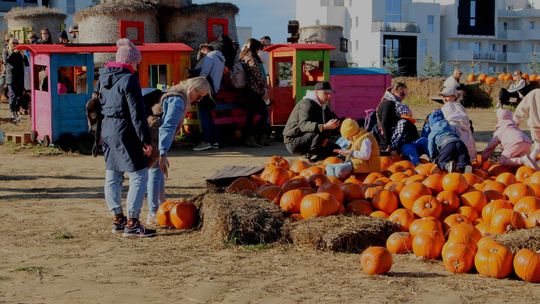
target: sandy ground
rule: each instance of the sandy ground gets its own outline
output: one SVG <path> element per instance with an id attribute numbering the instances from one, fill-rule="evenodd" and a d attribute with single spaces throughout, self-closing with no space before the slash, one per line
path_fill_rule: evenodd
<path id="1" fill-rule="evenodd" d="M 540 285 L 528 284 L 515 279 L 498 280 L 483 278 L 476 274 L 453 275 L 445 271 L 440 261 L 432 262 L 421 261 L 410 255 L 395 256 L 391 272 L 385 276 L 370 277 L 361 273 L 358 254 L 336 254 L 297 249 L 287 245 L 273 245 L 257 247 L 234 247 L 216 248 L 205 245 L 198 231 L 177 231 L 159 230 L 159 237 L 141 240 L 126 239 L 110 233 L 110 218 L 103 199 L 104 159 L 78 155 L 36 156 L 35 150 L 14 152 L 12 146 L 0 146 L 0 220 L 2 227 L 0 234 L 0 303 L 308 303 L 540 303 Z M 171 156 L 171 175 L 167 182 L 167 197 L 172 198 L 194 195 L 205 191 L 204 179 L 226 164 L 261 165 L 269 155 L 286 155 L 283 145 L 277 143 L 266 149 L 231 147 L 214 152 L 196 154 L 186 148 L 175 150 Z M 492 110 L 471 110 L 471 116 L 475 123 L 478 140 L 488 141 L 495 121 Z M 428 107 L 416 107 L 415 117 L 425 117 Z M 7 117 L 6 105 L 1 103 L 0 117 Z M 2 123 L 1 128 L 12 130 L 20 127 Z M 71 235 L 73 238 L 62 238 L 57 235 Z"/>

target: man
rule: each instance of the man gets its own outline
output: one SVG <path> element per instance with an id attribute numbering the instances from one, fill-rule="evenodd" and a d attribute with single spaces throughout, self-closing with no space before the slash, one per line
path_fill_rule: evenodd
<path id="1" fill-rule="evenodd" d="M 460 102 L 464 99 L 465 93 L 463 86 L 460 82 L 460 78 L 462 75 L 462 70 L 455 68 L 451 76 L 447 78 L 443 84 L 443 90 L 454 89 L 458 91 L 458 96 L 457 101 Z"/>
<path id="2" fill-rule="evenodd" d="M 503 105 L 511 104 L 510 98 L 516 98 L 516 103 L 520 101 L 523 97 L 523 92 L 522 92 L 526 85 L 526 82 L 522 75 L 522 73 L 520 70 L 516 70 L 513 74 L 513 81 L 509 88 L 501 88 L 499 95 L 499 100 L 496 106 L 497 109 Z"/>
<path id="3" fill-rule="evenodd" d="M 298 154 L 303 155 L 311 161 L 317 161 L 336 154 L 332 150 L 340 148 L 335 144 L 329 142 L 330 133 L 341 125 L 336 115 L 330 109 L 328 105 L 331 99 L 331 95 L 333 91 L 329 82 L 318 82 L 315 86 L 314 91 L 308 91 L 305 97 L 299 102 L 295 106 L 288 120 L 283 133 L 286 149 L 292 154 Z"/>

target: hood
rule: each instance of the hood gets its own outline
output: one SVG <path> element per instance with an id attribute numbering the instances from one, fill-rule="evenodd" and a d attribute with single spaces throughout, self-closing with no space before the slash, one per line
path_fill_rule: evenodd
<path id="1" fill-rule="evenodd" d="M 359 133 L 360 133 L 361 129 L 357 122 L 350 118 L 346 118 L 342 123 L 340 128 L 340 132 L 343 138 L 349 139 L 355 136 Z"/>
<path id="2" fill-rule="evenodd" d="M 205 56 L 212 57 L 210 58 L 216 59 L 222 62 L 225 62 L 225 59 L 221 51 L 217 50 L 215 50 L 210 52 Z"/>
<path id="3" fill-rule="evenodd" d="M 383 99 L 390 100 L 392 101 L 401 103 L 401 101 L 398 97 L 394 95 L 390 92 L 389 91 L 385 91 L 385 95 L 384 93 Z"/>
<path id="4" fill-rule="evenodd" d="M 440 109 L 433 111 L 429 116 L 429 123 L 430 127 L 433 127 L 436 123 L 444 120 L 445 119 L 443 113 Z"/>
<path id="5" fill-rule="evenodd" d="M 132 74 L 130 70 L 126 67 L 119 65 L 108 65 L 104 68 L 100 69 L 100 74 L 99 81 L 101 87 L 109 89 L 124 76 L 127 74 Z"/>
<path id="6" fill-rule="evenodd" d="M 496 110 L 496 114 L 498 122 L 496 128 L 512 126 L 516 126 L 516 122 L 513 119 L 513 114 L 510 110 L 502 109 L 500 109 L 500 108 Z"/>
<path id="7" fill-rule="evenodd" d="M 303 97 L 312 100 L 322 107 L 324 110 L 326 107 L 326 103 L 325 105 L 321 105 L 321 104 L 318 99 L 318 98 L 315 93 L 315 91 L 309 90 L 305 93 L 307 94 Z"/>

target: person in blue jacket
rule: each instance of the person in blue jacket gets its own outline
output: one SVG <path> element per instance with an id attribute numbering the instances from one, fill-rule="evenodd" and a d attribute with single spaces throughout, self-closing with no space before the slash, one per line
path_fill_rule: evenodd
<path id="1" fill-rule="evenodd" d="M 449 172 L 454 172 L 458 171 L 471 173 L 472 169 L 469 155 L 465 145 L 457 135 L 444 116 L 441 110 L 435 110 L 429 117 L 430 132 L 428 136 L 428 150 L 430 159 L 435 160 L 437 164 L 440 168 Z"/>
<path id="2" fill-rule="evenodd" d="M 95 91 L 100 95 L 101 111 L 103 117 L 101 135 L 103 142 L 103 149 L 106 167 L 105 182 L 105 199 L 109 210 L 114 216 L 112 233 L 123 232 L 124 237 L 142 237 L 155 236 L 156 232 L 146 228 L 140 223 L 139 218 L 148 179 L 148 157 L 152 152 L 150 133 L 147 121 L 141 89 L 138 78 L 134 73 L 142 58 L 141 53 L 129 39 L 120 39 L 117 43 L 116 61 L 108 63 L 105 67 L 100 70 L 100 76 Z M 127 196 L 127 218 L 124 214 L 121 203 L 122 182 L 126 171 L 129 177 L 129 190 Z"/>
<path id="3" fill-rule="evenodd" d="M 197 103 L 203 98 L 211 96 L 211 86 L 205 77 L 197 77 L 188 79 L 169 89 L 161 98 L 161 108 L 161 117 L 158 135 L 157 146 L 153 147 L 159 151 L 158 160 L 149 170 L 148 193 L 148 197 L 149 213 L 147 219 L 147 224 L 156 224 L 156 213 L 159 207 L 165 200 L 165 185 L 164 180 L 168 175 L 169 162 L 167 154 L 173 142 L 175 136 L 180 131 L 187 107 Z"/>

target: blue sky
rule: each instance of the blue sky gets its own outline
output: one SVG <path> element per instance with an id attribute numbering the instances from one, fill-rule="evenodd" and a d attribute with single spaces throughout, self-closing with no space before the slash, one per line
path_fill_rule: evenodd
<path id="1" fill-rule="evenodd" d="M 194 0 L 193 3 L 198 4 L 216 2 L 227 2 L 232 3 L 239 7 L 240 11 L 237 20 L 237 26 L 251 26 L 253 30 L 253 35 L 255 39 L 267 35 L 271 37 L 273 43 L 286 42 L 287 35 L 287 25 L 289 20 L 295 19 L 295 0 L 271 0 L 267 1 L 259 0 Z"/>

